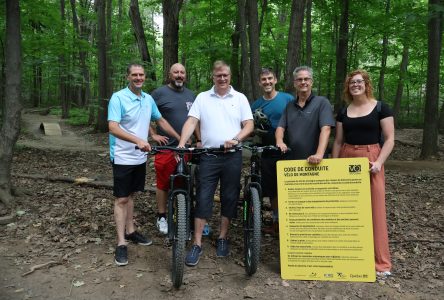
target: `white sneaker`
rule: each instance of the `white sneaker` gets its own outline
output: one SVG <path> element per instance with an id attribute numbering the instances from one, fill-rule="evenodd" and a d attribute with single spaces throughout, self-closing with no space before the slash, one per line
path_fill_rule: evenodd
<path id="1" fill-rule="evenodd" d="M 167 220 L 163 217 L 157 219 L 156 225 L 160 233 L 166 235 L 168 232 L 168 225 Z"/>
<path id="2" fill-rule="evenodd" d="M 386 278 L 392 276 L 392 273 L 389 271 L 380 271 L 382 272 L 377 271 L 376 274 L 377 277 L 382 278 Z"/>

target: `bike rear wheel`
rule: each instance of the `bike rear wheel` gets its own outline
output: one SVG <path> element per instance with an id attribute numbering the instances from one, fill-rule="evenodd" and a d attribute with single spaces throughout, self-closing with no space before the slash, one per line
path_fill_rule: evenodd
<path id="1" fill-rule="evenodd" d="M 259 192 L 254 186 L 249 189 L 248 197 L 245 204 L 244 209 L 247 209 L 244 213 L 244 258 L 245 270 L 248 275 L 253 275 L 257 271 L 257 267 L 259 262 L 260 255 L 261 235 L 261 203 L 259 197 Z"/>
<path id="2" fill-rule="evenodd" d="M 187 232 L 186 203 L 186 198 L 184 194 L 176 194 L 175 197 L 175 206 L 173 218 L 174 239 L 172 245 L 173 250 L 172 263 L 172 271 L 171 275 L 173 284 L 175 288 L 179 288 L 181 286 L 183 279 L 184 265 L 185 251 L 187 236 Z"/>

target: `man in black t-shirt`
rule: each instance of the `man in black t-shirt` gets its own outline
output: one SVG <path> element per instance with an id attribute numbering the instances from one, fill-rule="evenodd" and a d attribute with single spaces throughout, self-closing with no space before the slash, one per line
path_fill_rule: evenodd
<path id="1" fill-rule="evenodd" d="M 182 132 L 182 127 L 186 120 L 190 109 L 195 98 L 195 94 L 184 86 L 186 79 L 186 71 L 184 65 L 177 63 L 170 67 L 168 84 L 161 87 L 153 91 L 151 95 L 154 99 L 158 108 L 162 115 L 171 125 L 177 132 Z M 158 210 L 156 225 L 160 233 L 167 234 L 168 230 L 167 218 L 166 217 L 168 189 L 169 189 L 169 177 L 175 170 L 177 164 L 173 152 L 156 154 L 154 164 L 156 172 L 156 199 Z M 168 135 L 159 128 L 157 133 L 154 128 L 150 127 L 150 134 L 153 140 L 162 145 L 177 146 L 178 142 L 176 139 Z M 195 134 L 198 141 L 201 139 Z"/>

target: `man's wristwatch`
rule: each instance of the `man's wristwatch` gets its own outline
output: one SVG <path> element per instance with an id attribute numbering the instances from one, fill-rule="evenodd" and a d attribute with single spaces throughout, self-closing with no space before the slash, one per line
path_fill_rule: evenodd
<path id="1" fill-rule="evenodd" d="M 239 145 L 240 141 L 238 137 L 234 137 L 234 138 L 231 139 L 234 140 L 238 142 Z"/>

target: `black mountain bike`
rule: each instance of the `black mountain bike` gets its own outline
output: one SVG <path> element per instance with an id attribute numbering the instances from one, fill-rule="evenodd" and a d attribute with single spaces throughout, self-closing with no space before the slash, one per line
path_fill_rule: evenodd
<path id="1" fill-rule="evenodd" d="M 261 176 L 260 172 L 261 168 L 261 159 L 259 153 L 263 152 L 263 150 L 271 150 L 280 151 L 279 147 L 271 146 L 242 145 L 242 147 L 252 152 L 250 160 L 250 173 L 245 176 L 243 198 L 243 219 L 244 241 L 244 263 L 246 273 L 250 276 L 256 272 L 260 257 L 261 235 L 261 223 L 262 219 L 261 212 L 262 197 Z"/>
<path id="2" fill-rule="evenodd" d="M 170 187 L 168 197 L 168 238 L 172 246 L 173 251 L 171 276 L 174 287 L 179 289 L 183 280 L 184 264 L 186 244 L 191 236 L 190 214 L 194 200 L 195 195 L 193 181 L 193 176 L 190 170 L 191 162 L 187 163 L 185 158 L 187 154 L 196 155 L 207 153 L 222 153 L 228 151 L 236 151 L 234 150 L 226 150 L 222 147 L 218 148 L 179 148 L 168 146 L 153 146 L 149 154 L 172 151 L 178 155 L 178 163 L 175 171 L 170 177 Z"/>

